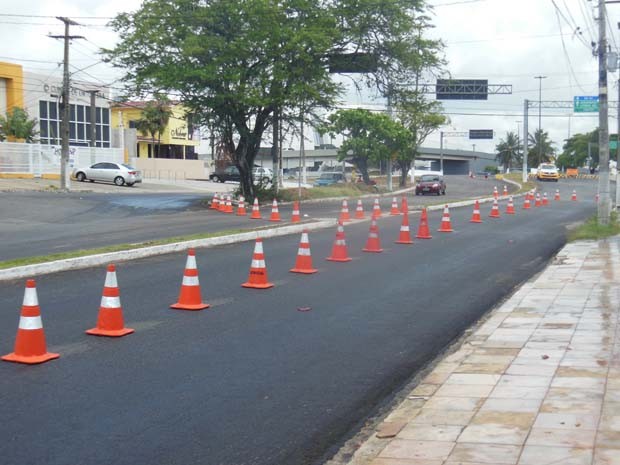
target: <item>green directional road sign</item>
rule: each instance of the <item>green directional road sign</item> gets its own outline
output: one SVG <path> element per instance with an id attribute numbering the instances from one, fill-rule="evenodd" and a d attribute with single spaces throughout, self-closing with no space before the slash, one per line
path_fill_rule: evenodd
<path id="1" fill-rule="evenodd" d="M 574 113 L 593 112 L 599 112 L 599 105 L 598 96 L 574 96 Z"/>
<path id="2" fill-rule="evenodd" d="M 617 141 L 609 141 L 609 148 L 612 150 L 616 150 L 618 146 L 618 145 Z"/>

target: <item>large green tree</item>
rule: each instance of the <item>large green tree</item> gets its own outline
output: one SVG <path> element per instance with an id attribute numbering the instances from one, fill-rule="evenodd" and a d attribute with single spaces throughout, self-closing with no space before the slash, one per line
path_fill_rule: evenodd
<path id="1" fill-rule="evenodd" d="M 364 109 L 351 109 L 347 110 L 340 110 L 329 116 L 328 122 L 321 131 L 342 135 L 345 139 L 338 150 L 338 161 L 347 160 L 353 163 L 360 172 L 365 183 L 369 183 L 368 167 L 370 163 L 390 159 L 398 160 L 402 152 L 408 152 L 410 148 L 411 134 L 400 122 L 394 120 L 385 114 L 372 112 Z"/>
<path id="2" fill-rule="evenodd" d="M 522 146 L 522 142 L 516 133 L 512 132 L 507 132 L 505 138 L 500 140 L 500 141 L 496 146 L 496 161 L 502 165 L 506 169 L 510 169 L 515 166 L 519 166 L 522 162 L 523 158 Z"/>
<path id="3" fill-rule="evenodd" d="M 385 96 L 390 83 L 398 83 L 396 91 L 411 84 L 413 74 L 409 73 L 419 60 L 421 43 L 416 28 L 426 7 L 423 0 L 146 0 L 136 12 L 121 14 L 111 24 L 122 38 L 114 49 L 105 51 L 107 58 L 114 64 L 126 70 L 125 80 L 130 93 L 139 94 L 161 91 L 179 97 L 200 124 L 211 123 L 242 175 L 241 188 L 247 199 L 254 196 L 251 169 L 264 135 L 272 123 L 275 109 L 284 115 L 299 115 L 299 108 L 305 112 L 332 106 L 343 89 L 330 76 L 330 64 L 334 57 L 346 53 L 363 53 L 370 58 L 364 80 Z"/>
<path id="4" fill-rule="evenodd" d="M 537 129 L 534 133 L 530 133 L 528 137 L 528 167 L 536 168 L 541 163 L 548 162 L 555 158 L 556 150 L 553 142 L 549 139 L 549 134 L 541 129 Z"/>
<path id="5" fill-rule="evenodd" d="M 35 140 L 37 133 L 35 129 L 37 122 L 36 118 L 32 119 L 29 116 L 27 111 L 19 107 L 14 107 L 13 109 L 9 109 L 4 117 L 0 115 L 0 141 L 7 139 L 10 141 L 22 140 L 31 144 Z"/>
<path id="6" fill-rule="evenodd" d="M 598 128 L 588 133 L 578 133 L 565 140 L 562 152 L 558 158 L 557 162 L 558 166 L 565 168 L 575 168 L 587 166 L 594 167 L 598 165 L 599 161 Z M 610 159 L 617 159 L 617 150 L 610 149 Z M 610 142 L 617 141 L 617 134 L 610 134 Z M 587 160 L 590 155 L 591 160 Z"/>

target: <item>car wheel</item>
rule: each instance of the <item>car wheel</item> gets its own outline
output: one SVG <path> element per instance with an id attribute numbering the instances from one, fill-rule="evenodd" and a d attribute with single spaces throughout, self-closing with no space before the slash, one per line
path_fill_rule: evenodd
<path id="1" fill-rule="evenodd" d="M 114 178 L 114 184 L 118 186 L 123 186 L 125 183 L 125 181 L 123 177 L 119 176 L 115 177 L 117 178 Z"/>
<path id="2" fill-rule="evenodd" d="M 215 175 L 214 174 L 211 178 L 211 181 L 214 182 L 218 182 L 220 181 L 219 176 Z"/>
<path id="3" fill-rule="evenodd" d="M 76 175 L 76 177 L 77 181 L 82 182 L 84 182 L 86 179 L 86 177 L 84 173 L 82 172 L 78 172 Z"/>
<path id="4" fill-rule="evenodd" d="M 264 177 L 263 179 L 262 177 L 262 182 L 263 184 L 267 184 L 271 182 L 271 181 L 268 177 Z"/>
<path id="5" fill-rule="evenodd" d="M 442 195 L 446 195 L 446 191 L 444 189 L 442 192 Z"/>
<path id="6" fill-rule="evenodd" d="M 441 191 L 439 189 L 436 194 L 438 196 L 440 196 L 441 195 Z"/>

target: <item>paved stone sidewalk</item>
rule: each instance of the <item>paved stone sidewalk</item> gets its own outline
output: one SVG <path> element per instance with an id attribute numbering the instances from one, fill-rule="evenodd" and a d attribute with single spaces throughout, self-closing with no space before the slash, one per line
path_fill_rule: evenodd
<path id="1" fill-rule="evenodd" d="M 566 246 L 544 272 L 520 288 L 469 337 L 459 350 L 443 359 L 434 369 L 381 424 L 377 433 L 364 443 L 349 463 L 357 465 L 548 465 L 620 465 L 620 331 L 619 327 L 620 237 L 605 241 L 572 243 Z"/>

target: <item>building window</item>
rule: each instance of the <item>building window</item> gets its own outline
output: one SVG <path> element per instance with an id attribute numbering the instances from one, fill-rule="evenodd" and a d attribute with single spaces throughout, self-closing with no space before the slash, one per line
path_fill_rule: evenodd
<path id="1" fill-rule="evenodd" d="M 39 110 L 40 142 L 43 144 L 60 145 L 60 115 L 58 102 L 54 101 L 39 101 Z M 70 136 L 70 145 L 77 146 L 89 146 L 90 140 L 90 106 L 70 104 L 70 122 L 69 126 Z M 110 147 L 110 110 L 107 108 L 96 107 L 96 147 Z"/>

